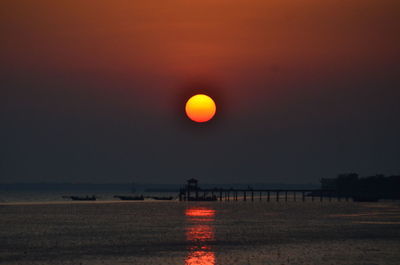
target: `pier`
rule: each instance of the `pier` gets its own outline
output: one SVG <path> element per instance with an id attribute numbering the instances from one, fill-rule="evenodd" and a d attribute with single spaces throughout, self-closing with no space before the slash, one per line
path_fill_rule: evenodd
<path id="1" fill-rule="evenodd" d="M 232 188 L 228 189 L 224 188 L 220 188 L 204 189 L 199 187 L 197 179 L 189 179 L 186 186 L 180 189 L 178 197 L 179 197 L 179 201 L 252 201 L 250 202 L 259 201 L 265 201 L 269 202 L 273 200 L 277 202 L 284 201 L 284 202 L 293 201 L 300 201 L 304 202 L 307 201 L 331 201 L 334 199 L 341 202 L 341 198 L 348 202 L 349 198 L 345 197 L 335 196 L 334 190 L 314 189 L 255 189 L 251 188 L 243 189 L 236 189 Z"/>

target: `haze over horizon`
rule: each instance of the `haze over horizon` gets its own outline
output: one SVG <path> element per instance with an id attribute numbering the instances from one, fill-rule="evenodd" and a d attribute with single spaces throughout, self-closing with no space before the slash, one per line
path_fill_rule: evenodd
<path id="1" fill-rule="evenodd" d="M 0 12 L 0 63 L 0 182 L 122 182 L 181 183 L 194 176 L 204 183 L 315 183 L 320 177 L 335 177 L 338 173 L 357 172 L 363 177 L 380 173 L 388 175 L 400 174 L 400 88 L 400 39 L 399 0 L 352 0 L 341 2 L 330 0 L 214 1 L 128 1 L 4 0 Z M 207 93 L 215 99 L 217 107 L 216 118 L 204 125 L 195 124 L 185 117 L 184 105 L 189 96 L 199 92 Z"/>

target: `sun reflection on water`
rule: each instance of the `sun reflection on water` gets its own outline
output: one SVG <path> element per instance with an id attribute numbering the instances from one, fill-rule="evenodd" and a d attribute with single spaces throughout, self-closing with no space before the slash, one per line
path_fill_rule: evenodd
<path id="1" fill-rule="evenodd" d="M 187 218 L 186 236 L 187 240 L 190 244 L 189 251 L 187 256 L 185 260 L 185 265 L 215 265 L 216 261 L 215 254 L 210 244 L 214 239 L 214 228 L 212 224 L 214 220 L 215 214 L 215 210 L 203 207 L 192 207 L 185 210 L 185 214 Z"/>
<path id="2" fill-rule="evenodd" d="M 194 252 L 190 252 L 187 257 L 185 263 L 187 265 L 212 265 L 216 264 L 215 261 L 215 256 L 214 252 L 202 251 L 192 251 Z"/>

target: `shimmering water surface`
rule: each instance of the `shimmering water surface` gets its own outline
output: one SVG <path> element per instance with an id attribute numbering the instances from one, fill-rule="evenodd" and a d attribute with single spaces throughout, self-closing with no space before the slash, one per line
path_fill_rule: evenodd
<path id="1" fill-rule="evenodd" d="M 0 205 L 0 263 L 5 264 L 171 264 L 194 265 L 241 264 L 399 264 L 400 256 L 400 204 L 396 202 L 362 203 L 346 202 L 232 202 L 148 202 L 106 202 L 28 203 L 10 204 L 4 203 Z"/>

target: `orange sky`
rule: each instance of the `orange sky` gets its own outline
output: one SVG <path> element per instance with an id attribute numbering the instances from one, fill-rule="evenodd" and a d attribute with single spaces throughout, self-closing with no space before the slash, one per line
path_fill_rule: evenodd
<path id="1" fill-rule="evenodd" d="M 217 1 L 213 0 L 189 1 L 178 0 L 168 1 L 46 1 L 3 1 L 0 21 L 2 35 L 1 56 L 6 58 L 7 68 L 17 68 L 21 71 L 68 72 L 101 76 L 110 76 L 118 80 L 140 79 L 147 84 L 148 89 L 137 93 L 149 100 L 168 97 L 171 90 L 195 79 L 207 79 L 222 85 L 226 97 L 235 102 L 250 101 L 252 105 L 258 92 L 234 86 L 239 82 L 260 83 L 270 84 L 263 93 L 274 95 L 281 88 L 275 87 L 277 82 L 296 82 L 304 78 L 310 78 L 314 75 L 321 77 L 348 71 L 354 72 L 374 69 L 377 64 L 393 63 L 392 58 L 399 54 L 398 13 L 400 5 L 398 0 L 353 0 L 345 1 L 327 0 Z"/>

